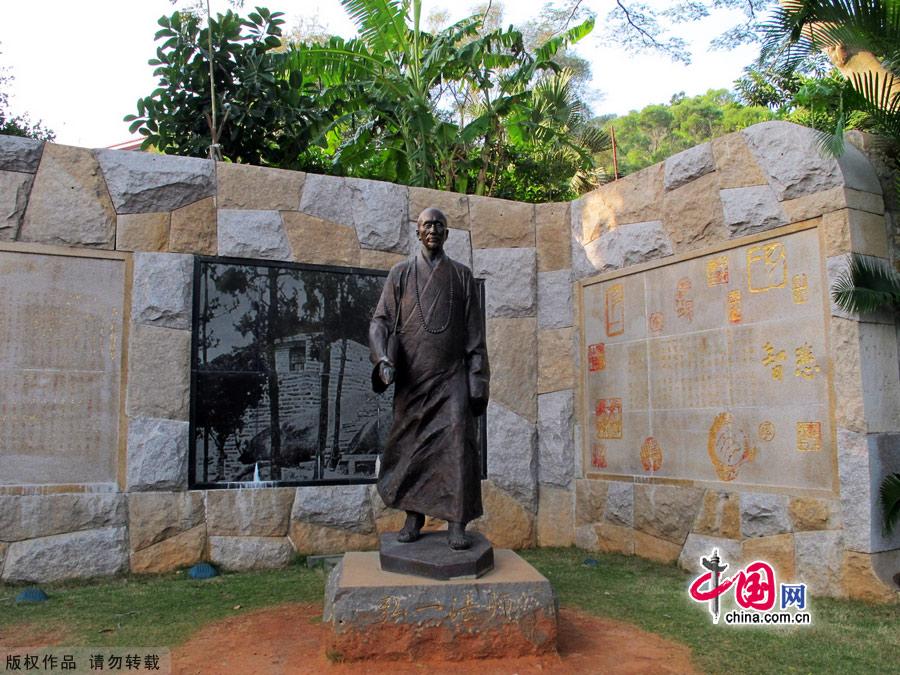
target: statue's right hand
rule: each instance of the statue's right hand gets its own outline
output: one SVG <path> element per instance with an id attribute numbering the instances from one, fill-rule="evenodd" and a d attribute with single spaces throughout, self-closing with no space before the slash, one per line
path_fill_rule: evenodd
<path id="1" fill-rule="evenodd" d="M 395 376 L 395 368 L 390 364 L 386 362 L 382 362 L 379 366 L 379 377 L 386 387 L 393 383 Z"/>

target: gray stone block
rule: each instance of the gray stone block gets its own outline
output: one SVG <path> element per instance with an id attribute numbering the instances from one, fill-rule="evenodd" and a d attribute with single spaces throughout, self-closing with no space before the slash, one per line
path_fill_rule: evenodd
<path id="1" fill-rule="evenodd" d="M 799 532 L 794 535 L 795 545 L 796 577 L 806 583 L 808 592 L 815 595 L 838 597 L 846 595 L 842 586 L 843 560 L 843 552 L 842 535 L 840 531 L 813 531 L 811 532 Z"/>
<path id="2" fill-rule="evenodd" d="M 741 530 L 743 537 L 761 537 L 791 532 L 792 528 L 788 510 L 789 498 L 785 495 L 766 493 L 749 493 L 745 492 L 740 494 Z"/>
<path id="3" fill-rule="evenodd" d="M 167 419 L 187 420 L 189 411 L 190 367 L 190 331 L 133 323 L 128 355 L 129 369 L 126 404 L 126 412 L 131 417 L 141 417 Z"/>
<path id="4" fill-rule="evenodd" d="M 473 251 L 473 272 L 476 277 L 485 278 L 486 310 L 486 318 L 511 318 L 532 317 L 536 315 L 537 303 L 537 285 L 536 252 L 535 248 L 486 248 Z"/>
<path id="5" fill-rule="evenodd" d="M 694 574 L 701 574 L 707 571 L 702 565 L 702 558 L 709 558 L 716 549 L 720 560 L 728 564 L 728 570 L 723 576 L 730 576 L 739 570 L 742 555 L 740 542 L 735 540 L 689 533 L 678 560 L 678 566 Z"/>
<path id="6" fill-rule="evenodd" d="M 767 186 L 753 186 L 747 187 L 725 189 L 720 191 L 725 223 L 728 227 L 732 237 L 742 236 L 782 226 L 788 223 L 789 219 L 777 199 L 773 191 Z"/>
<path id="7" fill-rule="evenodd" d="M 288 566 L 296 555 L 290 541 L 287 537 L 251 537 L 209 536 L 209 551 L 210 561 L 226 570 L 243 571 L 266 569 L 276 569 Z"/>
<path id="8" fill-rule="evenodd" d="M 128 429 L 127 466 L 127 490 L 132 491 L 159 490 L 177 490 L 187 488 L 188 449 L 189 441 L 189 423 L 167 419 L 130 418 Z"/>
<path id="9" fill-rule="evenodd" d="M 189 330 L 191 326 L 191 307 L 193 272 L 193 256 L 184 254 L 158 253 L 145 253 L 135 252 L 134 257 L 134 280 L 132 298 L 132 320 L 139 323 Z"/>
<path id="10" fill-rule="evenodd" d="M 710 143 L 704 143 L 671 156 L 666 160 L 664 168 L 664 189 L 668 191 L 673 190 L 715 170 L 715 161 Z"/>
<path id="11" fill-rule="evenodd" d="M 572 326 L 574 321 L 573 304 L 573 286 L 571 269 L 565 269 L 557 271 L 539 272 L 537 278 L 538 314 L 538 328 L 543 329 L 554 329 Z"/>
<path id="12" fill-rule="evenodd" d="M 607 271 L 626 267 L 673 254 L 674 250 L 670 239 L 660 220 L 623 225 L 605 232 L 597 239 L 584 246 L 584 253 L 594 268 L 599 271 Z"/>
<path id="13" fill-rule="evenodd" d="M 536 490 L 538 465 L 536 449 L 536 427 L 528 420 L 498 403 L 490 401 L 487 413 L 487 477 L 499 487 L 514 496 L 517 500 L 535 509 L 537 494 Z"/>
<path id="14" fill-rule="evenodd" d="M 172 156 L 130 151 L 106 150 L 95 150 L 115 208 L 118 214 L 170 211 L 214 195 L 216 191 L 215 170 L 214 162 L 204 159 Z"/>
<path id="15" fill-rule="evenodd" d="M 290 516 L 295 496 L 295 488 L 241 488 L 234 490 L 210 490 L 207 494 L 207 526 L 209 535 L 273 537 L 287 536 L 289 528 Z"/>
<path id="16" fill-rule="evenodd" d="M 27 540 L 14 543 L 9 546 L 3 570 L 3 580 L 10 583 L 41 583 L 115 575 L 126 571 L 128 566 L 127 531 L 125 527 L 94 529 Z"/>
<path id="17" fill-rule="evenodd" d="M 40 161 L 45 142 L 32 139 L 13 136 L 0 135 L 0 171 L 10 171 L 32 173 L 36 173 Z"/>
<path id="18" fill-rule="evenodd" d="M 408 187 L 378 181 L 307 174 L 299 211 L 340 224 L 354 226 L 361 247 L 401 253 L 409 252 L 408 225 L 410 218 L 408 211 Z"/>
<path id="19" fill-rule="evenodd" d="M 613 524 L 628 527 L 634 526 L 634 483 L 619 481 L 610 481 L 608 485 L 606 506 L 603 519 Z"/>
<path id="20" fill-rule="evenodd" d="M 305 486 L 297 488 L 291 512 L 291 519 L 339 529 L 344 529 L 364 534 L 374 532 L 374 522 L 373 513 L 368 494 L 368 485 L 338 485 L 336 486 Z"/>
<path id="21" fill-rule="evenodd" d="M 254 258 L 288 261 L 292 259 L 291 250 L 280 213 L 276 211 L 225 209 L 218 209 L 218 255 L 223 256 Z"/>
<path id="22" fill-rule="evenodd" d="M 0 171 L 0 241 L 12 241 L 16 239 L 23 219 L 34 178 L 33 174 L 5 171 Z"/>
<path id="23" fill-rule="evenodd" d="M 569 389 L 538 395 L 538 434 L 539 456 L 539 483 L 568 488 L 574 479 L 575 447 L 572 431 L 574 418 L 574 392 Z"/>
<path id="24" fill-rule="evenodd" d="M 0 495 L 0 541 L 11 542 L 91 529 L 125 526 L 126 522 L 126 510 L 124 494 L 68 493 L 51 495 Z"/>

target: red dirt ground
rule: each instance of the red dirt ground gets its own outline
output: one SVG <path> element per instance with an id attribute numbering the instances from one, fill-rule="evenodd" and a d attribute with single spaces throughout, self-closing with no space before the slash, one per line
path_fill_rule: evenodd
<path id="1" fill-rule="evenodd" d="M 321 623 L 321 605 L 293 604 L 240 614 L 204 627 L 186 643 L 172 652 L 173 673 L 179 675 L 213 674 L 217 675 L 246 674 L 275 675 L 332 673 L 336 675 L 359 673 L 378 675 L 406 675 L 414 673 L 433 675 L 469 675 L 551 673 L 555 674 L 610 673 L 629 675 L 641 673 L 667 674 L 696 672 L 691 663 L 689 649 L 626 623 L 595 617 L 570 609 L 561 609 L 557 655 L 503 659 L 483 659 L 463 661 L 433 661 L 414 663 L 390 661 L 335 664 L 328 660 L 322 647 L 327 626 Z"/>

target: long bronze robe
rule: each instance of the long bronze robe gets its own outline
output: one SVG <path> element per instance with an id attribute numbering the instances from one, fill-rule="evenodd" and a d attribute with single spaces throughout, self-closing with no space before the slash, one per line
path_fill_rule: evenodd
<path id="1" fill-rule="evenodd" d="M 420 250 L 414 257 L 391 268 L 370 326 L 371 357 L 374 364 L 373 385 L 377 392 L 385 388 L 377 377 L 378 364 L 385 358 L 396 366 L 392 430 L 381 460 L 378 490 L 386 505 L 455 522 L 468 522 L 482 515 L 479 461 L 476 442 L 476 420 L 470 400 L 480 399 L 486 404 L 489 394 L 489 367 L 479 298 L 471 270 L 443 254 L 430 264 Z M 400 301 L 396 344 L 390 341 Z"/>

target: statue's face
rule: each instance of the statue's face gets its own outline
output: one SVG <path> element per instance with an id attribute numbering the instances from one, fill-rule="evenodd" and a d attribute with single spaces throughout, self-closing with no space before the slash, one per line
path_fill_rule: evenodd
<path id="1" fill-rule="evenodd" d="M 441 251 L 448 235 L 448 229 L 446 224 L 442 219 L 427 217 L 419 220 L 417 224 L 417 229 L 418 237 L 424 247 L 430 251 L 435 252 Z"/>

